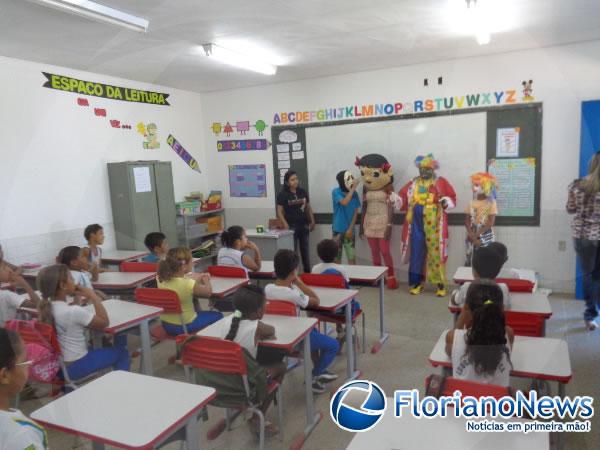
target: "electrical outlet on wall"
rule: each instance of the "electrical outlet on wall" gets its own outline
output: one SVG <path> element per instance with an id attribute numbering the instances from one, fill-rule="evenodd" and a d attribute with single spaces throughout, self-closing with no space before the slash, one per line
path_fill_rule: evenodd
<path id="1" fill-rule="evenodd" d="M 558 250 L 562 252 L 566 251 L 566 241 L 564 240 L 559 240 L 558 243 Z"/>

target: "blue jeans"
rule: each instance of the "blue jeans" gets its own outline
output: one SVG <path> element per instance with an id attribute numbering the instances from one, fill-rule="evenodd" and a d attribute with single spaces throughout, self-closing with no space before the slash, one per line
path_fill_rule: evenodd
<path id="1" fill-rule="evenodd" d="M 339 349 L 339 345 L 336 340 L 313 329 L 309 335 L 311 352 L 319 352 L 319 358 L 312 372 L 313 376 L 317 376 L 323 373 L 335 358 Z M 308 355 L 304 356 L 308 358 Z"/>
<path id="2" fill-rule="evenodd" d="M 593 241 L 585 239 L 574 239 L 574 246 L 578 256 L 583 274 L 583 287 L 586 306 L 584 313 L 584 320 L 591 321 L 598 317 L 600 306 L 600 241 Z"/>
<path id="3" fill-rule="evenodd" d="M 127 337 L 124 333 L 114 336 L 114 347 L 109 347 L 89 350 L 85 356 L 71 363 L 67 367 L 67 371 L 70 378 L 75 381 L 106 368 L 111 367 L 115 370 L 120 370 L 129 371 L 130 365 L 130 360 L 129 353 L 127 349 Z"/>
<path id="4" fill-rule="evenodd" d="M 187 332 L 190 333 L 194 333 L 223 318 L 223 314 L 215 311 L 198 311 L 195 318 L 192 322 L 186 324 Z M 164 322 L 161 322 L 167 334 L 175 336 L 185 334 L 184 328 L 180 325 L 176 325 Z"/>
<path id="5" fill-rule="evenodd" d="M 426 240 L 423 217 L 423 205 L 414 205 L 413 211 L 410 235 L 410 249 L 409 272 L 409 286 L 415 286 L 421 284 L 424 280 L 424 269 L 426 261 L 427 250 L 426 245 Z"/>

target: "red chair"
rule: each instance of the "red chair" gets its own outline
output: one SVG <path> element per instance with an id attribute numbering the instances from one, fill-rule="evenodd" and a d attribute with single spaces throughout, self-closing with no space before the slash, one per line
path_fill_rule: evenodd
<path id="1" fill-rule="evenodd" d="M 514 331 L 515 335 L 535 337 L 543 337 L 545 334 L 545 323 L 546 319 L 542 316 L 537 314 L 518 312 L 508 310 L 505 311 L 506 325 L 510 326 Z"/>
<path id="2" fill-rule="evenodd" d="M 467 396 L 471 396 L 478 398 L 485 396 L 489 396 L 498 399 L 507 396 L 511 396 L 511 388 L 500 386 L 470 381 L 458 379 L 453 377 L 446 377 L 441 396 L 453 396 L 455 391 L 461 391 L 462 397 Z M 428 386 L 430 377 L 427 377 L 425 381 L 425 386 Z"/>
<path id="3" fill-rule="evenodd" d="M 298 315 L 296 306 L 294 302 L 283 300 L 269 300 L 266 305 L 265 313 L 268 314 L 288 316 L 296 317 Z"/>
<path id="4" fill-rule="evenodd" d="M 347 289 L 346 281 L 341 275 L 304 273 L 300 277 L 305 284 L 311 286 L 332 288 Z M 337 325 L 345 325 L 345 314 L 337 315 L 329 315 L 316 313 L 313 316 L 321 322 L 335 323 Z M 353 315 L 352 322 L 354 327 L 356 320 L 359 316 L 362 316 L 362 351 L 364 354 L 366 347 L 365 318 L 365 312 L 361 309 L 357 309 Z M 358 343 L 353 333 L 353 342 Z M 351 307 L 349 303 L 346 307 Z"/>
<path id="5" fill-rule="evenodd" d="M 238 343 L 211 337 L 200 336 L 185 343 L 182 350 L 182 362 L 184 366 L 230 375 L 239 375 L 242 379 L 246 396 L 246 403 L 226 406 L 226 427 L 230 430 L 230 408 L 241 409 L 248 409 L 259 417 L 260 423 L 260 448 L 264 450 L 264 435 L 265 419 L 261 410 L 251 400 L 250 388 L 247 375 L 247 365 L 243 349 Z M 282 406 L 280 384 L 272 380 L 266 389 L 269 395 L 275 392 L 278 411 L 279 439 L 283 437 Z M 187 370 L 188 374 L 192 371 Z M 187 380 L 193 382 L 196 380 Z"/>
<path id="6" fill-rule="evenodd" d="M 180 300 L 176 292 L 168 289 L 154 288 L 137 288 L 134 294 L 137 303 L 155 307 L 162 308 L 165 314 L 178 314 L 180 318 L 180 323 L 187 335 L 187 329 L 183 319 L 182 310 Z M 169 335 L 162 325 L 160 321 L 151 327 L 150 333 L 157 343 L 167 340 L 176 341 L 177 336 Z M 176 360 L 177 356 L 168 358 L 171 364 Z M 179 353 L 177 344 L 176 346 L 177 354 Z"/>
<path id="7" fill-rule="evenodd" d="M 528 280 L 509 278 L 496 278 L 496 283 L 502 283 L 506 284 L 510 292 L 522 292 L 529 293 L 533 292 L 535 285 L 532 281 Z"/>
<path id="8" fill-rule="evenodd" d="M 158 268 L 158 263 L 148 262 L 143 262 L 127 261 L 121 263 L 120 268 L 120 272 L 157 272 Z"/>
<path id="9" fill-rule="evenodd" d="M 235 278 L 248 278 L 247 272 L 242 268 L 235 266 L 216 265 L 214 266 L 209 266 L 207 272 L 212 276 L 218 277 Z"/>

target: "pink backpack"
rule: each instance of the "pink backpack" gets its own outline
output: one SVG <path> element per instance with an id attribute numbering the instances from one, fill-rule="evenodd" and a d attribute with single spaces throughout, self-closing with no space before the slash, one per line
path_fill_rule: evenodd
<path id="1" fill-rule="evenodd" d="M 33 361 L 29 371 L 29 380 L 46 383 L 50 383 L 55 379 L 57 374 L 60 369 L 60 365 L 59 356 L 35 326 L 36 321 L 26 321 L 10 320 L 6 322 L 6 329 L 12 330 L 18 332 L 20 327 L 26 326 L 32 333 L 37 335 L 40 343 L 26 343 L 27 360 Z"/>

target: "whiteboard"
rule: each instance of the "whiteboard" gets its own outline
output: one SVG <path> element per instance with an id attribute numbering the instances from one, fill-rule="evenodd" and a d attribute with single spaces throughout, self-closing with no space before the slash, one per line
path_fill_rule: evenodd
<path id="1" fill-rule="evenodd" d="M 379 153 L 386 157 L 391 164 L 394 172 L 394 184 L 396 193 L 407 181 L 419 174 L 414 164 L 416 155 L 432 153 L 440 163 L 440 169 L 437 173 L 450 181 L 457 193 L 458 202 L 454 212 L 463 212 L 472 197 L 469 175 L 486 169 L 486 112 L 476 113 L 373 122 L 356 122 L 351 124 L 306 128 L 306 151 L 311 205 L 315 213 L 332 213 L 331 190 L 337 186 L 335 175 L 342 170 L 351 170 L 356 176 L 360 176 L 358 169 L 354 164 L 356 156 L 362 156 L 371 153 Z M 358 191 L 362 192 L 362 184 Z"/>

